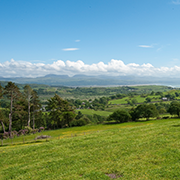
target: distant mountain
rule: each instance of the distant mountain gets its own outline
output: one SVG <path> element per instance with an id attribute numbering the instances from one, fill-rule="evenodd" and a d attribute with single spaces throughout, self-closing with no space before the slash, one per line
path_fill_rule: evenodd
<path id="1" fill-rule="evenodd" d="M 44 77 L 57 78 L 61 78 L 66 79 L 64 78 L 69 78 L 69 76 L 67 75 L 59 75 L 51 74 L 47 74 L 49 75 L 45 75 Z"/>
<path id="2" fill-rule="evenodd" d="M 25 78 L 21 77 L 15 78 L 17 77 L 11 78 L 6 78 L 0 77 L 0 81 L 10 81 L 21 84 L 42 84 L 56 86 L 106 86 L 112 86 L 129 85 L 150 84 L 167 85 L 176 86 L 180 86 L 180 78 L 164 78 L 152 77 L 146 76 L 148 77 L 130 76 L 90 76 L 78 74 L 72 77 L 70 77 L 67 75 L 60 75 L 50 74 L 43 77 L 31 78 Z"/>

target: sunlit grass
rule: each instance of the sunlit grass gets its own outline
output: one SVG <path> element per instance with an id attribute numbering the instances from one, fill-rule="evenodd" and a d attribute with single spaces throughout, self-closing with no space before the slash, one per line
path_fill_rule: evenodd
<path id="1" fill-rule="evenodd" d="M 80 110 L 76 110 L 76 112 L 81 111 L 82 114 L 91 115 L 96 114 L 102 116 L 110 116 L 108 115 L 112 114 L 112 112 L 104 111 L 96 110 L 98 111 L 96 111 L 92 109 L 78 109 Z"/>
<path id="2" fill-rule="evenodd" d="M 80 179 L 111 179 L 105 174 L 109 174 L 113 173 L 120 177 L 116 179 L 130 179 L 134 180 L 139 179 L 179 179 L 180 175 L 180 144 L 179 140 L 180 136 L 180 124 L 179 119 L 173 119 L 169 120 L 149 121 L 146 122 L 130 123 L 107 125 L 87 126 L 79 128 L 73 128 L 51 131 L 48 133 L 52 135 L 57 132 L 65 135 L 73 133 L 78 133 L 86 131 L 93 131 L 94 133 L 66 138 L 56 139 L 48 141 L 17 145 L 0 147 L 0 179 L 4 180 L 15 179 L 61 179 L 65 180 Z"/>

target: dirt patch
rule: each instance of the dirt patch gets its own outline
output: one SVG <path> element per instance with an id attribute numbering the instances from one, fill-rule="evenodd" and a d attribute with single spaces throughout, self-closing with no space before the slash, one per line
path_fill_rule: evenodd
<path id="1" fill-rule="evenodd" d="M 115 179 L 119 177 L 122 177 L 122 175 L 117 175 L 113 173 L 111 174 L 105 174 L 112 179 Z"/>

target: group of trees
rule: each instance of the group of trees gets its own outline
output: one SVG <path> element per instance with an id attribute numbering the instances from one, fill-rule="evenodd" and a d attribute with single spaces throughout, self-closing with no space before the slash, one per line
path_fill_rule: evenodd
<path id="1" fill-rule="evenodd" d="M 112 114 L 109 116 L 107 120 L 111 121 L 112 120 L 116 120 L 116 121 L 121 123 L 131 121 L 136 121 L 141 118 L 146 118 L 147 120 L 151 117 L 157 117 L 159 113 L 158 114 L 158 110 L 157 110 L 155 105 L 153 104 L 141 104 L 137 106 L 135 107 L 137 108 L 132 108 L 129 112 L 123 109 L 117 110 Z"/>
<path id="2" fill-rule="evenodd" d="M 6 107 L 0 108 L 0 124 L 4 133 L 8 132 L 9 137 L 12 137 L 13 131 L 20 132 L 24 129 L 28 129 L 37 130 L 36 128 L 44 127 L 48 129 L 55 129 L 64 127 L 68 127 L 72 125 L 72 121 L 77 120 L 73 125 L 78 125 L 77 119 L 78 120 L 83 117 L 77 117 L 74 110 L 74 106 L 71 106 L 68 101 L 63 99 L 56 94 L 48 100 L 46 108 L 46 112 L 42 112 L 42 108 L 37 92 L 30 87 L 29 85 L 25 85 L 21 92 L 18 86 L 11 82 L 8 82 L 4 89 L 0 84 L 0 99 L 6 101 Z M 37 131 L 32 131 L 35 132 Z"/>
<path id="3" fill-rule="evenodd" d="M 162 103 L 148 104 L 141 104 L 137 106 L 134 109 L 134 107 L 129 111 L 122 109 L 117 110 L 106 119 L 109 121 L 114 120 L 121 123 L 131 121 L 136 121 L 140 119 L 140 118 L 144 118 L 147 120 L 152 117 L 158 117 L 159 115 L 160 114 L 169 113 L 172 115 L 178 115 L 176 116 L 180 117 L 180 102 L 178 101 L 173 101 L 169 104 Z"/>
<path id="4" fill-rule="evenodd" d="M 18 129 L 22 128 L 22 126 L 26 126 L 30 127 L 31 124 L 34 129 L 35 127 L 35 115 L 41 107 L 40 102 L 38 98 L 37 92 L 32 89 L 29 85 L 24 86 L 24 90 L 25 91 L 21 92 L 17 85 L 11 82 L 7 82 L 9 83 L 3 88 L 0 84 L 0 98 L 3 98 L 8 99 L 8 107 L 2 109 L 1 107 L 0 112 L 0 120 L 4 133 L 6 130 L 5 125 L 8 125 L 8 131 L 11 138 L 12 127 L 14 126 L 17 130 Z M 33 117 L 33 119 L 32 124 L 31 121 L 31 117 Z"/>

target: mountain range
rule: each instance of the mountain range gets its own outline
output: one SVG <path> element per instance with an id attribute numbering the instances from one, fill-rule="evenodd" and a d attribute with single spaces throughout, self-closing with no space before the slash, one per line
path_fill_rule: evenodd
<path id="1" fill-rule="evenodd" d="M 162 85 L 173 86 L 180 86 L 180 78 L 172 78 L 152 77 L 148 76 L 144 77 L 136 76 L 101 76 L 103 75 L 95 76 L 90 76 L 78 74 L 73 76 L 74 77 L 70 77 L 67 75 L 62 75 L 48 74 L 48 75 L 41 77 L 32 78 L 22 77 L 16 77 L 8 78 L 0 77 L 0 81 L 10 81 L 21 84 L 43 84 L 53 86 L 69 86 L 73 87 L 82 86 L 112 86 L 131 85 L 152 84 Z"/>

